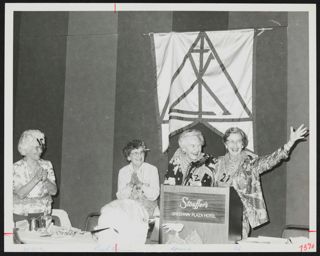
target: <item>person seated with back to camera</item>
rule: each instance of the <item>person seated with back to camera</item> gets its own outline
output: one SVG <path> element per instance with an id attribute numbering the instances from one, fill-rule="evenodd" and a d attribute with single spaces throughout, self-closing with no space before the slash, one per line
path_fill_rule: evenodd
<path id="1" fill-rule="evenodd" d="M 159 176 L 157 167 L 145 162 L 146 152 L 149 151 L 145 144 L 142 140 L 131 140 L 123 149 L 123 154 L 125 158 L 129 163 L 129 164 L 120 169 L 118 177 L 118 190 L 116 194 L 118 199 L 131 199 L 139 202 L 147 211 L 149 215 L 149 218 L 159 215 L 159 209 L 157 205 L 157 199 L 159 195 L 160 191 L 159 184 Z"/>
<path id="2" fill-rule="evenodd" d="M 202 152 L 202 148 L 205 142 L 202 134 L 199 130 L 193 129 L 188 129 L 181 133 L 178 141 L 179 147 L 174 154 L 169 163 L 167 172 L 165 176 L 164 184 L 171 185 L 196 186 L 211 186 L 214 182 L 213 167 L 216 162 L 216 158 L 207 154 Z"/>
<path id="3" fill-rule="evenodd" d="M 18 151 L 24 157 L 13 164 L 13 216 L 14 222 L 24 220 L 31 221 L 31 218 L 35 218 L 52 213 L 51 212 L 52 196 L 57 193 L 57 188 L 52 164 L 49 160 L 40 159 L 45 149 L 45 134 L 38 130 L 27 130 L 22 133 L 18 143 Z"/>
<path id="4" fill-rule="evenodd" d="M 145 207 L 136 200 L 128 199 L 116 199 L 103 206 L 100 211 L 100 214 L 97 225 L 93 233 L 99 244 L 103 246 L 113 246 L 117 245 L 120 247 L 127 247 L 131 248 L 134 246 L 145 244 L 147 237 L 148 227 L 149 229 L 148 221 L 149 215 Z"/>

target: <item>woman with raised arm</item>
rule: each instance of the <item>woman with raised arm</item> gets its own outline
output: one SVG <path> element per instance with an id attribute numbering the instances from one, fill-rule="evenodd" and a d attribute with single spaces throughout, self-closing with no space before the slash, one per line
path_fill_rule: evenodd
<path id="1" fill-rule="evenodd" d="M 302 125 L 297 129 L 295 130 L 290 126 L 290 139 L 286 144 L 271 154 L 259 157 L 248 154 L 245 150 L 248 143 L 247 135 L 238 127 L 229 128 L 224 134 L 223 139 L 227 152 L 224 156 L 219 157 L 217 162 L 214 168 L 215 178 L 213 186 L 222 187 L 226 187 L 231 186 L 235 188 L 243 204 L 243 221 L 242 238 L 248 237 L 250 230 L 250 226 L 253 228 L 260 226 L 268 221 L 266 206 L 263 197 L 260 181 L 260 174 L 264 173 L 272 168 L 283 160 L 287 159 L 294 144 L 298 141 L 303 139 L 307 136 L 308 132 L 307 128 Z"/>

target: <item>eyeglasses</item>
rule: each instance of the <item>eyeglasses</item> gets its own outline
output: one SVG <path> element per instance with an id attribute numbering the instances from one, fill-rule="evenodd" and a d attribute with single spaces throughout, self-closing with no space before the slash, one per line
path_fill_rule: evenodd
<path id="1" fill-rule="evenodd" d="M 138 156 L 146 154 L 145 153 L 145 151 L 133 151 L 135 152 L 131 152 L 130 155 L 131 156 Z"/>
<path id="2" fill-rule="evenodd" d="M 243 144 L 242 140 L 235 141 L 229 140 L 227 140 L 227 144 L 232 145 L 242 145 Z"/>

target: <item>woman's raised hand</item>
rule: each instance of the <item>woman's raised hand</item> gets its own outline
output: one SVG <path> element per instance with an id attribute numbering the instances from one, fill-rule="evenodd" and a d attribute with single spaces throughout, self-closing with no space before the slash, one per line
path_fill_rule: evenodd
<path id="1" fill-rule="evenodd" d="M 38 181 L 42 181 L 46 180 L 48 174 L 47 171 L 40 167 L 39 167 L 36 172 L 35 176 Z"/>
<path id="2" fill-rule="evenodd" d="M 42 178 L 42 169 L 40 168 L 39 167 L 36 171 L 34 178 L 38 181 L 40 181 Z"/>
<path id="3" fill-rule="evenodd" d="M 43 169 L 42 170 L 42 179 L 40 180 L 45 181 L 47 178 L 48 174 L 47 170 Z"/>
<path id="4" fill-rule="evenodd" d="M 290 140 L 292 143 L 293 144 L 297 141 L 301 139 L 304 139 L 308 134 L 308 130 L 305 126 L 304 128 L 304 124 L 300 125 L 295 131 L 291 125 L 290 130 Z"/>
<path id="5" fill-rule="evenodd" d="M 133 172 L 132 176 L 131 177 L 131 184 L 134 185 L 142 185 L 142 183 L 139 179 L 136 172 Z"/>
<path id="6" fill-rule="evenodd" d="M 284 146 L 287 151 L 289 151 L 296 141 L 303 139 L 307 136 L 308 136 L 308 130 L 305 126 L 304 128 L 304 124 L 301 124 L 295 131 L 291 125 L 290 130 L 290 138 L 288 142 Z"/>

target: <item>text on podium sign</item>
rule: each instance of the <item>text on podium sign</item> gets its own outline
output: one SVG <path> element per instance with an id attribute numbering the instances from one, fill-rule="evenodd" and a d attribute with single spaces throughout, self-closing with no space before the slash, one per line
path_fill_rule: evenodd
<path id="1" fill-rule="evenodd" d="M 186 193 L 164 192 L 164 199 L 165 203 L 163 211 L 164 219 L 169 220 L 179 220 L 197 222 L 219 223 L 223 224 L 225 221 L 225 195 L 221 194 L 205 194 L 199 193 L 195 194 L 191 193 Z"/>

